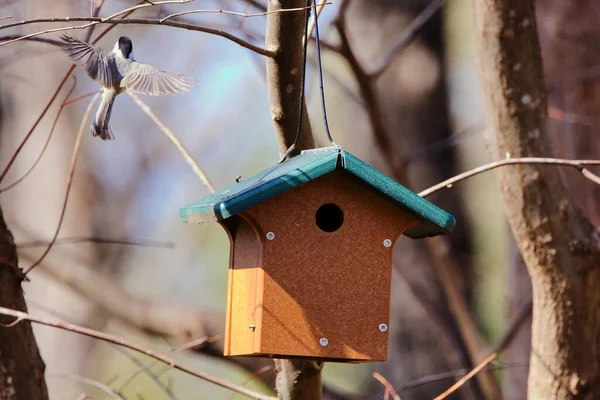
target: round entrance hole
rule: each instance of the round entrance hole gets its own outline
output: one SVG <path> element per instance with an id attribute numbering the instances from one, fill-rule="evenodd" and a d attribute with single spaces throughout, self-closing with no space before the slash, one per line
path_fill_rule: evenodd
<path id="1" fill-rule="evenodd" d="M 317 211 L 315 216 L 316 224 L 320 229 L 326 232 L 335 232 L 342 226 L 344 218 L 343 212 L 340 207 L 335 204 L 323 204 Z"/>

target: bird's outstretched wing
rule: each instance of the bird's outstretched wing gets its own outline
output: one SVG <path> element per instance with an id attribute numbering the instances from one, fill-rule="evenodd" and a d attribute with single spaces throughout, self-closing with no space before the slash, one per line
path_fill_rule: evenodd
<path id="1" fill-rule="evenodd" d="M 117 88 L 120 76 L 114 59 L 110 53 L 103 49 L 90 44 L 68 35 L 62 35 L 61 38 L 63 41 L 62 47 L 73 61 L 85 67 L 89 75 L 92 79 L 96 80 L 104 87 Z"/>
<path id="2" fill-rule="evenodd" d="M 174 74 L 160 70 L 150 65 L 135 61 L 131 61 L 124 72 L 121 86 L 133 91 L 154 96 L 164 94 L 180 93 L 189 91 L 192 88 L 194 81 L 182 75 Z"/>

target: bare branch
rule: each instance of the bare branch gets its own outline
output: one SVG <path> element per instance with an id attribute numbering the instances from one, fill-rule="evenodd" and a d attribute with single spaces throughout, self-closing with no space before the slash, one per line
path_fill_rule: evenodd
<path id="1" fill-rule="evenodd" d="M 510 158 L 494 162 L 481 166 L 448 179 L 425 190 L 418 193 L 422 197 L 426 197 L 444 188 L 451 188 L 453 184 L 479 174 L 507 165 L 541 164 L 572 167 L 580 171 L 585 177 L 600 185 L 600 177 L 599 177 L 583 167 L 587 165 L 600 165 L 600 160 L 571 160 L 548 158 L 526 157 L 524 158 Z"/>
<path id="2" fill-rule="evenodd" d="M 400 396 L 398 394 L 391 384 L 390 384 L 388 380 L 379 373 L 375 371 L 372 375 L 375 379 L 379 381 L 386 389 L 387 393 L 391 394 L 394 400 L 401 400 Z"/>
<path id="3" fill-rule="evenodd" d="M 445 2 L 445 0 L 432 0 L 406 27 L 395 44 L 387 55 L 374 70 L 369 73 L 369 76 L 374 79 L 379 78 L 388 67 L 400 51 L 407 47 L 412 41 L 420 30 L 441 8 Z"/>
<path id="4" fill-rule="evenodd" d="M 193 157 L 185 147 L 174 134 L 156 115 L 149 106 L 142 101 L 136 94 L 128 90 L 127 93 L 134 101 L 152 120 L 162 131 L 175 146 L 182 155 L 187 163 L 189 164 L 195 173 L 200 179 L 203 184 L 211 193 L 216 191 L 212 183 L 206 174 Z"/>
<path id="5" fill-rule="evenodd" d="M 48 146 L 51 138 L 53 135 L 55 128 L 64 108 L 66 101 L 71 94 L 74 89 L 76 85 L 76 81 L 74 77 L 73 81 L 74 81 L 72 86 L 65 96 L 65 99 L 61 105 L 54 120 L 47 138 L 43 146 L 36 159 L 29 169 L 19 178 L 12 183 L 3 188 L 0 189 L 0 193 L 7 191 L 17 186 L 21 182 L 30 174 L 40 161 Z"/>
<path id="6" fill-rule="evenodd" d="M 57 28 L 49 29 L 22 36 L 22 37 L 0 43 L 0 47 L 17 41 L 49 33 L 66 31 L 80 29 L 85 29 L 98 24 L 105 24 L 118 25 L 125 24 L 148 25 L 167 26 L 206 33 L 222 37 L 234 42 L 245 48 L 263 56 L 270 57 L 274 56 L 273 52 L 252 44 L 239 38 L 234 35 L 219 29 L 216 29 L 188 23 L 169 21 L 162 21 L 159 19 L 126 19 L 114 20 L 106 18 L 90 17 L 72 17 L 68 18 L 53 18 L 30 20 L 36 22 L 82 22 L 89 21 L 89 23 L 81 25 Z"/>
<path id="7" fill-rule="evenodd" d="M 57 378 L 66 379 L 78 382 L 87 384 L 97 388 L 101 390 L 107 394 L 112 398 L 118 400 L 126 400 L 120 393 L 107 385 L 103 383 L 89 378 L 81 377 L 76 375 L 70 374 L 59 374 L 45 373 L 50 378 Z"/>
<path id="8" fill-rule="evenodd" d="M 216 10 L 203 9 L 199 10 L 192 10 L 175 13 L 169 15 L 159 20 L 163 22 L 176 17 L 192 14 L 213 14 L 217 13 L 221 14 L 225 14 L 247 18 L 262 16 L 265 16 L 274 13 L 293 12 L 304 11 L 304 10 L 318 7 L 318 14 L 322 10 L 323 6 L 333 4 L 330 2 L 327 3 L 325 0 L 322 3 L 316 6 L 312 5 L 304 7 L 286 9 L 274 10 L 256 13 L 245 13 L 220 9 Z"/>
<path id="9" fill-rule="evenodd" d="M 101 95 L 96 94 L 88 106 L 81 123 L 76 139 L 72 155 L 72 159 L 68 177 L 67 180 L 67 184 L 65 196 L 58 224 L 53 237 L 46 249 L 37 261 L 24 271 L 25 276 L 34 268 L 39 265 L 50 251 L 56 241 L 62 225 L 66 211 L 71 187 L 76 165 L 78 159 L 80 147 L 84 131 L 85 131 L 88 124 L 88 120 L 94 104 L 95 104 Z"/>
<path id="10" fill-rule="evenodd" d="M 90 0 L 91 13 L 90 16 L 93 17 L 98 17 L 99 14 L 101 9 L 104 4 L 105 0 L 98 0 L 98 4 L 94 7 L 95 1 L 96 0 Z M 86 33 L 84 40 L 85 42 L 89 42 L 93 33 L 95 26 L 92 26 Z"/>
<path id="11" fill-rule="evenodd" d="M 236 392 L 258 400 L 276 400 L 275 397 L 264 395 L 246 388 L 212 376 L 203 372 L 196 370 L 169 357 L 155 351 L 125 340 L 118 336 L 106 333 L 64 322 L 47 318 L 34 316 L 28 313 L 18 311 L 3 307 L 0 307 L 0 314 L 14 317 L 21 320 L 26 320 L 35 323 L 56 328 L 94 338 L 130 349 L 162 362 L 176 369 L 187 373 L 193 376 L 219 386 Z"/>
<path id="12" fill-rule="evenodd" d="M 325 5 L 333 4 L 331 3 L 325 2 L 328 0 L 322 0 L 317 4 L 316 9 L 316 14 L 317 18 L 312 18 L 309 23 L 308 28 L 307 34 L 310 39 L 312 36 L 313 30 L 315 29 L 316 23 L 317 20 L 323 10 Z M 323 45 L 323 43 L 321 40 L 321 45 Z"/>
<path id="13" fill-rule="evenodd" d="M 273 365 L 266 365 L 253 372 L 242 382 L 242 386 L 246 386 L 254 380 L 260 375 L 264 373 L 273 369 Z M 237 393 L 233 393 L 229 399 L 229 400 L 233 400 L 237 397 Z"/>
<path id="14" fill-rule="evenodd" d="M 466 375 L 444 392 L 435 398 L 434 400 L 443 400 L 456 391 L 474 376 L 482 370 L 498 357 L 500 353 L 508 347 L 523 324 L 531 314 L 532 310 L 532 303 L 530 300 L 522 306 L 514 321 L 512 323 L 500 341 L 494 347 L 491 353 L 478 365 Z"/>
<path id="15" fill-rule="evenodd" d="M 110 238 L 96 237 L 75 236 L 55 240 L 54 245 L 85 243 L 110 244 L 136 246 L 149 247 L 168 248 L 170 249 L 175 247 L 174 242 L 167 242 L 147 240 L 111 239 Z M 17 245 L 17 249 L 34 248 L 50 245 L 48 241 L 37 240 L 18 244 Z"/>
<path id="16" fill-rule="evenodd" d="M 70 75 L 75 67 L 73 64 L 65 75 L 43 110 L 34 123 L 32 127 L 21 142 L 15 151 L 12 155 L 9 161 L 5 167 L 0 175 L 0 182 L 2 182 L 8 173 L 10 169 L 16 160 L 17 156 L 22 150 L 24 146 L 29 139 L 33 133 L 35 129 L 54 101 Z"/>
<path id="17" fill-rule="evenodd" d="M 376 142 L 386 161 L 392 168 L 395 172 L 394 177 L 397 181 L 406 182 L 404 161 L 399 153 L 394 151 L 392 144 L 389 139 L 393 136 L 388 132 L 384 122 L 383 113 L 378 94 L 375 87 L 376 81 L 364 69 L 358 60 L 350 45 L 347 34 L 346 17 L 345 7 L 347 6 L 348 0 L 342 4 L 339 16 L 335 22 L 335 26 L 340 37 L 340 41 L 339 52 L 347 61 L 353 73 L 366 109 L 371 129 Z"/>

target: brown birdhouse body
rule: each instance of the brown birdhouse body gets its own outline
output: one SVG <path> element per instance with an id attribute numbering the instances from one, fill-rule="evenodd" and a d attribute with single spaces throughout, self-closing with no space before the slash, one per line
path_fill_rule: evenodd
<path id="1" fill-rule="evenodd" d="M 337 166 L 330 171 L 302 182 L 292 181 L 293 186 L 275 195 L 246 203 L 250 207 L 218 220 L 228 233 L 231 244 L 225 337 L 225 356 L 265 356 L 281 358 L 303 358 L 346 362 L 385 361 L 387 354 L 393 244 L 403 232 L 424 225 L 423 217 L 383 192 L 368 180 L 345 168 Z M 343 151 L 340 156 L 353 157 Z M 263 192 L 273 190 L 267 185 Z"/>

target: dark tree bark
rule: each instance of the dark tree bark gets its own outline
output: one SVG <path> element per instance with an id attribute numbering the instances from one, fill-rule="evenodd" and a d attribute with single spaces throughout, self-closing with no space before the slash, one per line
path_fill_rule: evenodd
<path id="1" fill-rule="evenodd" d="M 600 269 L 600 252 L 592 250 L 598 243 L 597 231 L 583 210 L 562 173 L 556 168 L 546 166 L 524 165 L 499 170 L 498 174 L 511 228 L 532 280 L 533 296 L 532 346 L 528 390 L 528 398 L 587 399 L 600 398 Z M 499 157 L 554 157 L 547 121 L 547 97 L 533 0 L 487 0 L 475 2 L 478 45 L 480 82 L 488 131 L 496 138 L 495 148 Z M 573 62 L 562 54 L 565 63 Z M 581 9 L 577 9 L 577 15 L 581 15 Z"/>
<path id="2" fill-rule="evenodd" d="M 28 400 L 35 399 L 43 400 L 49 398 L 44 377 L 45 366 L 40 356 L 30 322 L 23 321 L 9 327 L 0 326 L 0 400 Z M 0 208 L 0 306 L 21 311 L 28 312 L 21 287 L 21 278 L 13 236 L 7 227 Z M 12 317 L 0 316 L 0 324 L 8 325 L 15 321 Z"/>

